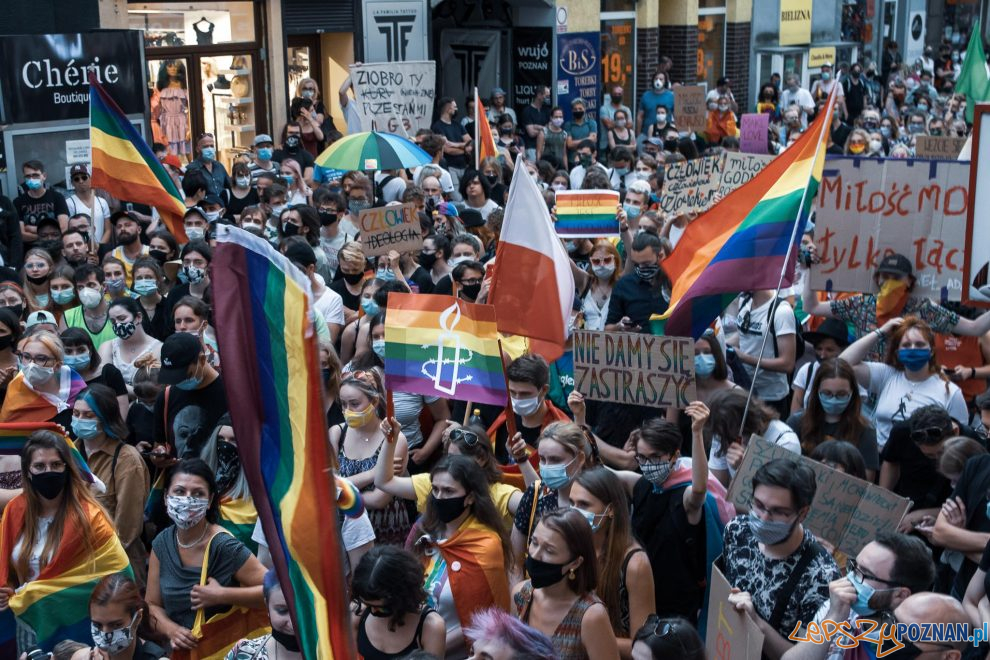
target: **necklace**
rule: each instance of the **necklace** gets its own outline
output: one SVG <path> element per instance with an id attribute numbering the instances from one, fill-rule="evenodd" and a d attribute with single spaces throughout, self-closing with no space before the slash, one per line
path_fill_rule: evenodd
<path id="1" fill-rule="evenodd" d="M 179 538 L 178 532 L 178 528 L 176 528 L 176 541 L 178 546 L 183 549 L 189 549 L 199 544 L 205 537 L 209 527 L 209 525 L 204 525 L 203 533 L 201 535 L 197 540 L 192 543 L 188 544 L 183 544 Z"/>

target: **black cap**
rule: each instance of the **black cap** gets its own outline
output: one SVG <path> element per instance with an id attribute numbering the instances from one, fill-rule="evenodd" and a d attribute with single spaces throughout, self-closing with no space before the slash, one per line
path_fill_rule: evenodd
<path id="1" fill-rule="evenodd" d="M 903 255 L 899 254 L 890 254 L 882 259 L 877 269 L 876 274 L 885 273 L 910 277 L 914 276 L 911 263 L 909 259 Z"/>
<path id="2" fill-rule="evenodd" d="M 166 385 L 173 385 L 182 381 L 188 377 L 188 369 L 199 357 L 203 351 L 202 343 L 198 337 L 189 333 L 174 333 L 166 339 L 161 348 L 161 366 L 158 378 L 159 383 Z"/>
<path id="3" fill-rule="evenodd" d="M 466 208 L 460 211 L 460 218 L 465 228 L 480 227 L 485 225 L 485 220 L 480 212 L 471 208 Z"/>
<path id="4" fill-rule="evenodd" d="M 803 339 L 814 345 L 826 338 L 833 338 L 839 346 L 843 348 L 849 346 L 849 335 L 847 326 L 844 322 L 834 318 L 828 318 L 823 321 L 815 331 L 807 331 L 803 333 Z"/>
<path id="5" fill-rule="evenodd" d="M 61 231 L 61 226 L 59 222 L 56 218 L 49 216 L 45 216 L 39 219 L 37 224 L 36 229 L 40 231 L 44 226 L 53 226 Z"/>
<path id="6" fill-rule="evenodd" d="M 204 207 L 204 205 L 211 205 L 222 206 L 224 205 L 222 199 L 218 195 L 210 193 L 210 194 L 205 195 L 203 199 L 197 204 L 201 207 Z"/>
<path id="7" fill-rule="evenodd" d="M 306 242 L 293 240 L 287 245 L 284 256 L 292 262 L 304 267 L 317 264 L 317 258 L 315 252 Z"/>
<path id="8" fill-rule="evenodd" d="M 114 226 L 118 220 L 122 218 L 126 218 L 140 224 L 140 222 L 136 215 L 132 211 L 126 210 L 121 210 L 112 214 L 110 218 L 111 225 Z"/>

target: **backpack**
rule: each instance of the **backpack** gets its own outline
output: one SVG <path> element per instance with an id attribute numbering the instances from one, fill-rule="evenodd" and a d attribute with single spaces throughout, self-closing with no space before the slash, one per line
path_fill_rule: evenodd
<path id="1" fill-rule="evenodd" d="M 386 203 L 384 199 L 384 189 L 390 182 L 398 177 L 395 175 L 388 175 L 383 178 L 381 182 L 376 182 L 374 185 L 374 193 L 377 200 L 383 205 Z"/>
<path id="2" fill-rule="evenodd" d="M 773 344 L 774 356 L 779 356 L 779 350 L 775 324 L 775 315 L 781 303 L 785 300 L 778 296 L 771 305 L 771 308 L 768 314 L 768 321 L 770 334 Z M 794 320 L 796 346 L 795 363 L 801 359 L 804 355 L 806 346 L 801 329 L 801 324 L 797 318 L 792 306 L 791 308 L 791 314 Z M 752 302 L 752 295 L 748 293 L 742 297 L 740 308 L 748 302 Z M 794 373 L 788 374 L 788 383 L 792 378 Z"/>

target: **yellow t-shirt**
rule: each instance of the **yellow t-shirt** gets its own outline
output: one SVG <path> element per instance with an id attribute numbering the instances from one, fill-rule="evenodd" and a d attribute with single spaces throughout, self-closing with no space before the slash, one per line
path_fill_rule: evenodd
<path id="1" fill-rule="evenodd" d="M 502 515 L 507 525 L 506 529 L 511 529 L 514 517 L 509 508 L 509 502 L 513 494 L 520 492 L 517 488 L 505 483 L 497 482 L 490 487 L 490 494 L 498 512 Z M 417 511 L 421 513 L 425 510 L 426 501 L 431 492 L 431 481 L 429 473 L 423 473 L 410 476 L 416 496 Z"/>

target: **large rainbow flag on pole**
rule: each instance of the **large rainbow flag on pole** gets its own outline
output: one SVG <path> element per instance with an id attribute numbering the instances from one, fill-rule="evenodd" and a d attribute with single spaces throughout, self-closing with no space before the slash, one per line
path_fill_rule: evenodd
<path id="1" fill-rule="evenodd" d="M 92 154 L 92 182 L 94 187 L 102 188 L 118 198 L 154 206 L 170 231 L 180 243 L 188 242 L 182 220 L 186 209 L 183 198 L 170 177 L 151 149 L 106 90 L 90 75 L 90 138 Z"/>
<path id="2" fill-rule="evenodd" d="M 673 252 L 662 265 L 674 284 L 669 309 L 664 315 L 652 317 L 653 322 L 666 320 L 663 334 L 699 338 L 726 306 L 742 292 L 788 286 L 792 283 L 796 253 L 793 247 L 801 236 L 822 177 L 834 102 L 834 91 L 826 107 L 798 139 L 751 180 L 731 193 L 688 226 Z"/>
<path id="3" fill-rule="evenodd" d="M 224 382 L 238 444 L 239 455 L 306 660 L 340 660 L 356 657 L 351 635 L 342 564 L 342 548 L 338 536 L 336 494 L 330 462 L 316 335 L 311 322 L 311 289 L 304 275 L 265 241 L 235 227 L 221 225 L 218 229 L 213 275 L 219 349 L 224 365 Z"/>
<path id="4" fill-rule="evenodd" d="M 480 171 L 480 162 L 486 158 L 498 156 L 497 146 L 490 125 L 487 118 L 486 110 L 479 96 L 477 87 L 474 88 L 475 108 L 475 169 Z"/>

